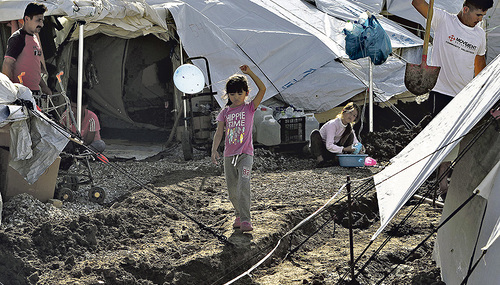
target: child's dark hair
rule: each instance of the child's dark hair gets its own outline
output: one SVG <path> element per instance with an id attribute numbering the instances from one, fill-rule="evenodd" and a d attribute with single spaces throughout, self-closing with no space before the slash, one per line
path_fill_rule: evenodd
<path id="1" fill-rule="evenodd" d="M 47 10 L 46 6 L 43 4 L 34 2 L 30 2 L 25 9 L 23 18 L 27 16 L 31 19 L 36 15 L 43 15 Z"/>
<path id="2" fill-rule="evenodd" d="M 356 110 L 357 112 L 357 116 L 353 123 L 354 124 L 358 122 L 360 118 L 360 108 L 356 103 L 352 102 L 351 102 L 347 104 L 337 116 L 339 119 L 342 115 L 343 116 L 344 113 L 349 112 Z"/>
<path id="3" fill-rule="evenodd" d="M 232 103 L 229 98 L 228 94 L 231 93 L 235 93 L 243 91 L 248 92 L 249 90 L 247 77 L 243 75 L 237 74 L 235 74 L 230 77 L 226 83 L 225 93 L 223 97 L 223 99 L 227 99 L 228 101 L 226 105 L 228 106 L 232 104 Z"/>
<path id="4" fill-rule="evenodd" d="M 474 8 L 479 9 L 483 11 L 487 11 L 489 9 L 493 6 L 493 0 L 465 0 L 463 6 L 466 6 L 470 8 Z"/>
<path id="5" fill-rule="evenodd" d="M 70 102 L 75 103 L 77 103 L 77 84 L 74 80 L 70 80 L 68 81 L 67 94 L 70 100 Z M 84 105 L 88 105 L 88 95 L 85 90 L 82 90 L 82 106 Z"/>

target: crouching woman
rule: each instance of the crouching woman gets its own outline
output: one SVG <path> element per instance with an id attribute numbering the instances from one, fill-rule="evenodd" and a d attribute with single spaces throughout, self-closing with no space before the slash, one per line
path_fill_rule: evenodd
<path id="1" fill-rule="evenodd" d="M 353 129 L 354 124 L 359 121 L 360 115 L 360 109 L 358 105 L 350 101 L 335 118 L 327 122 L 318 130 L 311 131 L 310 140 L 310 149 L 311 153 L 318 163 L 318 167 L 325 166 L 329 162 L 333 162 L 334 165 L 338 165 L 338 161 L 337 154 L 347 154 L 355 152 L 353 145 L 359 142 Z M 364 154 L 364 147 L 360 152 Z"/>

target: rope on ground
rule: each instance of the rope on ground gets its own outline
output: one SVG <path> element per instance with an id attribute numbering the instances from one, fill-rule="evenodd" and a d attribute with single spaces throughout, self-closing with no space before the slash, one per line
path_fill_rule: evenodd
<path id="1" fill-rule="evenodd" d="M 231 284 L 245 276 L 248 275 L 270 257 L 274 253 L 281 243 L 282 240 L 304 225 L 305 223 L 323 211 L 337 196 L 346 186 L 345 183 L 325 204 L 299 223 L 289 231 L 282 236 L 278 241 L 275 247 L 262 259 L 249 269 L 241 274 L 235 278 L 224 284 L 228 285 Z"/>
<path id="2" fill-rule="evenodd" d="M 372 176 L 363 179 L 351 180 L 351 183 L 356 182 L 360 182 L 365 181 L 360 187 L 359 185 L 360 190 L 355 190 L 353 194 L 353 198 L 354 200 L 365 195 L 369 190 L 373 189 L 373 185 L 370 185 L 370 183 Z M 310 234 L 306 236 L 306 238 L 299 244 L 294 248 L 289 250 L 287 254 L 284 259 L 288 258 L 288 256 L 294 253 L 311 238 L 322 230 L 327 224 L 333 220 L 334 220 L 335 216 L 330 216 L 323 224 L 319 226 L 317 230 Z M 341 201 L 347 197 L 347 193 L 342 196 L 335 202 L 337 202 Z M 337 203 L 334 203 L 330 205 L 329 204 L 328 208 L 332 207 Z"/>

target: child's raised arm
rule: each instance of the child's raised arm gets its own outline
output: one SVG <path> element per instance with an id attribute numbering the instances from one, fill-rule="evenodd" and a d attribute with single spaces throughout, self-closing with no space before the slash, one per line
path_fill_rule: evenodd
<path id="1" fill-rule="evenodd" d="M 243 65 L 239 67 L 241 68 L 240 69 L 244 74 L 248 74 L 252 79 L 257 86 L 259 90 L 257 94 L 254 98 L 253 100 L 254 108 L 256 109 L 261 102 L 263 98 L 266 91 L 266 88 L 264 84 L 260 79 L 260 78 L 255 75 L 248 65 Z"/>

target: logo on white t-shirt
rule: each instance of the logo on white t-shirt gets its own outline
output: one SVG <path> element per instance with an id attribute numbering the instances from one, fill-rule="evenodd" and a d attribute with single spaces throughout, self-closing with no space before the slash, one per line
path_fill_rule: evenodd
<path id="1" fill-rule="evenodd" d="M 449 41 L 447 43 L 451 45 L 461 49 L 463 51 L 474 54 L 477 49 L 477 46 L 470 43 L 465 40 L 462 39 L 454 36 L 455 35 L 451 35 L 448 37 Z"/>

